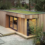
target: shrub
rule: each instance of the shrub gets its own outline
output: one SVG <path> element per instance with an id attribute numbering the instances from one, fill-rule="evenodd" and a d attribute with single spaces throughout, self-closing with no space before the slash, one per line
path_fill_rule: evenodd
<path id="1" fill-rule="evenodd" d="M 26 9 L 24 6 L 23 8 L 21 4 L 20 7 L 17 3 L 14 7 L 14 8 L 19 9 Z"/>
<path id="2" fill-rule="evenodd" d="M 0 8 L 1 8 L 3 4 L 0 0 Z"/>
<path id="3" fill-rule="evenodd" d="M 12 6 L 10 2 L 4 2 L 6 3 L 2 3 L 2 6 L 1 4 L 0 9 L 10 9 Z"/>
<path id="4" fill-rule="evenodd" d="M 43 10 L 42 6 L 41 6 L 37 4 L 36 3 L 35 8 L 37 11 L 42 11 Z"/>
<path id="5" fill-rule="evenodd" d="M 34 28 L 34 25 L 33 25 L 29 26 L 32 36 L 33 35 L 35 35 L 34 43 L 36 44 L 36 43 L 41 41 L 41 37 L 43 36 L 43 25 L 39 27 L 40 26 L 35 26 Z"/>
<path id="6" fill-rule="evenodd" d="M 44 1 L 40 1 L 40 3 L 38 3 L 35 5 L 35 9 L 38 11 L 45 11 L 45 0 Z"/>
<path id="7" fill-rule="evenodd" d="M 27 10 L 29 8 L 27 4 L 24 4 L 24 6 Z"/>
<path id="8" fill-rule="evenodd" d="M 14 7 L 18 9 L 28 9 L 29 8 L 27 4 L 23 4 L 25 5 L 23 7 L 21 3 L 19 7 L 19 4 L 17 3 Z"/>

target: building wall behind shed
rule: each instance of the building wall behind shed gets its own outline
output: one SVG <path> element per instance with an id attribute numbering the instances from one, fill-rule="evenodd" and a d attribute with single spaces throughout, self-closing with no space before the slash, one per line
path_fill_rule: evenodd
<path id="1" fill-rule="evenodd" d="M 0 11 L 0 25 L 5 27 L 6 19 L 6 12 L 2 11 Z"/>

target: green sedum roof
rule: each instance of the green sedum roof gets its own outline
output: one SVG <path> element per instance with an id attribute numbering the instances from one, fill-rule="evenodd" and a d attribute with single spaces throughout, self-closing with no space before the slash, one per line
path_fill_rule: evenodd
<path id="1" fill-rule="evenodd" d="M 24 14 L 41 14 L 45 12 L 35 12 L 31 11 L 19 10 L 6 10 L 4 11 L 12 12 Z"/>

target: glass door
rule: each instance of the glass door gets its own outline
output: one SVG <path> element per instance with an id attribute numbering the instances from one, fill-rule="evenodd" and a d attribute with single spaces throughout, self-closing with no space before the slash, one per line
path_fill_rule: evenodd
<path id="1" fill-rule="evenodd" d="M 17 30 L 17 19 L 18 18 L 14 17 L 14 29 Z"/>
<path id="2" fill-rule="evenodd" d="M 9 24 L 10 22 L 9 27 L 17 31 L 17 17 L 10 16 L 10 20 Z"/>
<path id="3" fill-rule="evenodd" d="M 10 28 L 13 28 L 13 18 L 14 17 L 10 16 Z"/>

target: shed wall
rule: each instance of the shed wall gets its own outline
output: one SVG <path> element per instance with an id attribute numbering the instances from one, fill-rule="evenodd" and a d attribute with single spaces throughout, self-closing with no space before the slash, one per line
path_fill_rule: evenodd
<path id="1" fill-rule="evenodd" d="M 45 33 L 45 14 L 39 14 L 39 18 L 38 21 L 40 27 L 43 23 L 43 30 Z"/>
<path id="2" fill-rule="evenodd" d="M 18 18 L 18 32 L 23 33 L 21 34 L 27 35 L 27 19 L 22 18 Z"/>
<path id="3" fill-rule="evenodd" d="M 0 25 L 5 27 L 6 23 L 6 12 L 2 11 L 0 11 Z"/>
<path id="4" fill-rule="evenodd" d="M 6 15 L 6 28 L 9 28 L 9 15 Z"/>
<path id="5" fill-rule="evenodd" d="M 43 30 L 45 32 L 45 14 L 37 14 L 37 15 L 27 15 L 25 16 L 25 15 L 24 16 L 21 15 L 21 17 L 18 17 L 18 15 L 17 14 L 14 14 L 12 13 L 10 14 L 9 12 L 8 15 L 10 15 L 11 16 L 11 14 L 12 14 L 12 16 L 15 16 L 18 17 L 18 32 L 22 33 L 23 34 L 27 35 L 27 19 L 37 18 L 38 19 L 38 21 L 37 20 L 39 26 L 41 26 L 41 24 L 43 23 Z M 9 16 L 6 16 L 7 12 L 4 11 L 0 11 L 0 25 L 5 27 L 9 27 L 9 25 L 8 25 L 9 23 L 7 24 L 8 21 L 9 21 Z M 22 17 L 22 18 L 21 18 Z M 8 21 L 7 21 L 8 20 Z"/>

